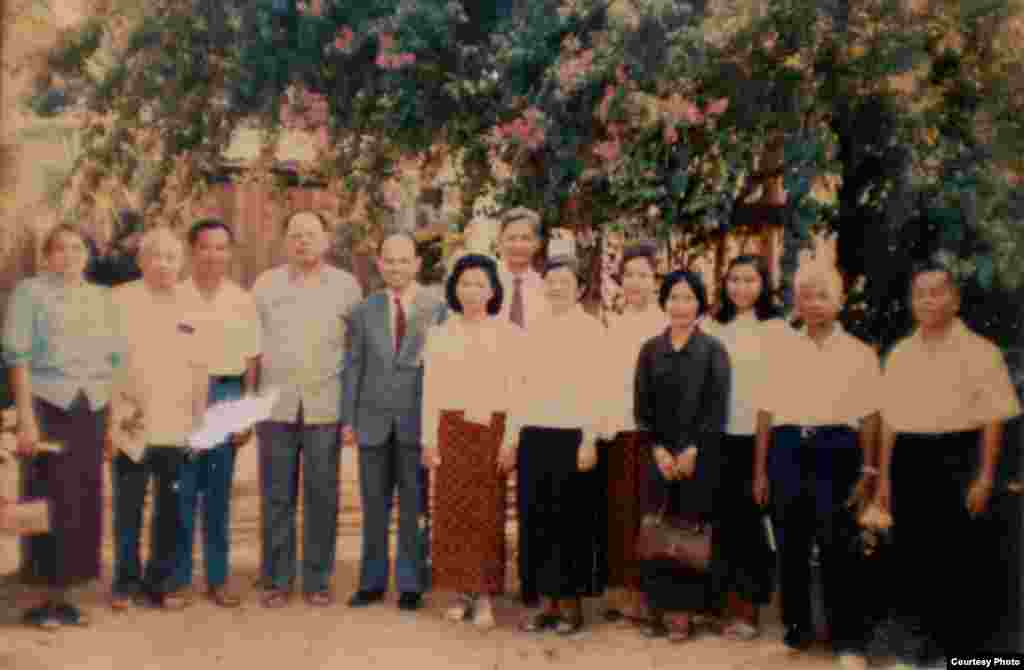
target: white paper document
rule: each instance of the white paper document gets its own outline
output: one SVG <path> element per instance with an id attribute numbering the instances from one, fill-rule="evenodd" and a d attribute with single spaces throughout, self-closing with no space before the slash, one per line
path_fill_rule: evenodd
<path id="1" fill-rule="evenodd" d="M 201 428 L 190 435 L 188 441 L 190 448 L 197 451 L 210 449 L 225 442 L 231 434 L 245 431 L 256 423 L 269 419 L 273 408 L 279 398 L 279 390 L 270 388 L 266 394 L 246 396 L 240 399 L 221 402 L 210 406 L 205 413 Z"/>

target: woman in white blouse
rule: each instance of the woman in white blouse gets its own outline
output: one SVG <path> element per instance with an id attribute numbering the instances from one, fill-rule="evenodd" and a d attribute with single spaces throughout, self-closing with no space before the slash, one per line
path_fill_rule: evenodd
<path id="1" fill-rule="evenodd" d="M 766 363 L 773 354 L 772 341 L 786 334 L 789 329 L 773 301 L 770 276 L 766 263 L 760 256 L 742 255 L 732 261 L 726 273 L 720 295 L 720 308 L 714 320 L 705 325 L 707 332 L 719 338 L 728 351 L 733 371 L 733 383 L 727 428 L 722 443 L 722 475 L 719 497 L 720 524 L 716 530 L 715 546 L 720 558 L 715 564 L 716 593 L 725 597 L 727 623 L 722 633 L 730 639 L 749 640 L 758 634 L 758 606 L 769 603 L 773 591 L 775 562 L 762 525 L 762 511 L 753 500 L 752 487 L 758 393 L 770 392 Z"/>
<path id="2" fill-rule="evenodd" d="M 521 366 L 521 328 L 497 317 L 504 297 L 494 260 L 478 254 L 467 254 L 456 262 L 446 284 L 447 302 L 453 313 L 446 321 L 430 330 L 424 350 L 424 389 L 422 417 L 423 461 L 432 471 L 434 495 L 432 552 L 433 588 L 459 592 L 459 600 L 446 614 L 453 622 L 471 618 L 478 627 L 489 629 L 495 626 L 491 597 L 502 592 L 505 581 L 505 482 L 516 461 L 514 434 L 506 428 Z"/>
<path id="3" fill-rule="evenodd" d="M 613 621 L 623 615 L 635 620 L 643 614 L 639 572 L 635 557 L 635 543 L 643 511 L 642 506 L 646 490 L 646 478 L 651 440 L 650 435 L 636 430 L 633 408 L 634 398 L 634 383 L 639 352 L 646 341 L 664 332 L 670 323 L 657 302 L 656 261 L 656 247 L 649 243 L 638 243 L 624 249 L 621 265 L 622 286 L 625 300 L 625 311 L 620 315 L 609 317 L 609 366 L 615 375 L 611 383 L 616 398 L 608 406 L 608 424 L 605 429 L 616 437 L 606 448 L 608 505 L 608 618 Z"/>
<path id="4" fill-rule="evenodd" d="M 527 356 L 523 359 L 524 383 L 514 422 L 521 427 L 518 452 L 519 466 L 527 468 L 521 492 L 533 504 L 529 521 L 524 527 L 533 555 L 528 564 L 535 566 L 537 585 L 543 609 L 527 617 L 521 627 L 527 633 L 553 629 L 565 636 L 575 635 L 583 626 L 581 598 L 593 593 L 597 550 L 596 506 L 604 500 L 595 489 L 591 471 L 597 463 L 596 439 L 608 395 L 604 359 L 607 354 L 606 329 L 578 303 L 580 292 L 575 258 L 555 255 L 547 263 L 544 278 L 546 295 L 551 312 L 530 326 L 526 336 Z"/>

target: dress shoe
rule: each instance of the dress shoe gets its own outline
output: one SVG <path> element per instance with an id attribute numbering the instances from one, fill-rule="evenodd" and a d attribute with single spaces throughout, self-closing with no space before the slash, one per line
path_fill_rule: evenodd
<path id="1" fill-rule="evenodd" d="M 348 606 L 356 608 L 361 607 L 365 607 L 376 602 L 383 600 L 385 595 L 385 591 L 377 591 L 359 590 L 348 600 Z"/>
<path id="2" fill-rule="evenodd" d="M 402 592 L 398 602 L 398 608 L 407 611 L 412 611 L 421 608 L 421 594 L 416 592 Z"/>
<path id="3" fill-rule="evenodd" d="M 783 640 L 785 645 L 791 649 L 801 651 L 805 651 L 810 648 L 814 641 L 814 637 L 809 628 L 793 625 L 791 626 L 786 626 Z"/>

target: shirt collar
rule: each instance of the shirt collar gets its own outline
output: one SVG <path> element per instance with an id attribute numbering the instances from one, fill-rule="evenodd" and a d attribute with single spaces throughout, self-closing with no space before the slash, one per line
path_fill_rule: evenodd
<path id="1" fill-rule="evenodd" d="M 514 281 L 518 277 L 522 277 L 524 285 L 535 284 L 541 281 L 539 273 L 530 266 L 522 273 L 519 276 L 511 272 L 503 260 L 499 268 L 502 274 L 509 278 L 510 281 Z"/>
<path id="2" fill-rule="evenodd" d="M 733 324 L 738 327 L 748 328 L 756 325 L 760 322 L 755 312 L 752 310 L 746 313 L 736 315 L 733 321 Z"/>
<path id="3" fill-rule="evenodd" d="M 288 264 L 286 267 L 286 274 L 289 284 L 293 285 L 297 285 L 300 274 L 293 265 Z M 321 262 L 314 274 L 322 285 L 326 280 L 326 263 Z"/>
<path id="4" fill-rule="evenodd" d="M 962 339 L 968 332 L 968 329 L 960 317 L 954 317 L 948 332 L 938 346 L 942 348 L 957 348 Z M 926 346 L 921 333 L 920 327 L 916 327 L 912 336 L 913 340 L 920 346 Z"/>
<path id="5" fill-rule="evenodd" d="M 822 342 L 822 348 L 827 347 L 834 343 L 837 339 L 837 337 L 845 333 L 845 331 L 837 319 L 834 323 L 831 331 Z M 805 324 L 799 328 L 798 332 L 804 337 L 810 340 L 808 333 L 807 325 Z"/>
<path id="6" fill-rule="evenodd" d="M 700 345 L 701 337 L 705 334 L 697 327 L 695 327 L 685 345 L 679 350 L 674 349 L 671 338 L 671 327 L 667 325 L 665 329 L 659 337 L 661 344 L 661 353 L 668 356 L 683 355 L 691 356 L 696 353 L 697 349 Z"/>
<path id="7" fill-rule="evenodd" d="M 418 284 L 415 280 L 398 295 L 398 296 L 404 307 L 411 305 L 416 296 Z M 390 301 L 393 302 L 396 294 L 392 289 L 388 288 L 387 293 Z"/>

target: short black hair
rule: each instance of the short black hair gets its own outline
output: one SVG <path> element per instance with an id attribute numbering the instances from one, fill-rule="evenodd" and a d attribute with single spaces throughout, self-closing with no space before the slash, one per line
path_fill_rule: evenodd
<path id="1" fill-rule="evenodd" d="M 487 314 L 493 316 L 500 312 L 503 302 L 503 288 L 499 279 L 497 265 L 495 261 L 489 257 L 481 254 L 470 253 L 459 258 L 456 262 L 446 282 L 445 292 L 448 305 L 453 311 L 461 314 L 464 308 L 458 298 L 456 288 L 462 274 L 471 269 L 481 269 L 487 276 L 494 294 L 487 304 Z"/>
<path id="2" fill-rule="evenodd" d="M 707 309 L 707 295 L 704 283 L 699 274 L 688 270 L 677 270 L 667 275 L 664 280 L 659 290 L 659 306 L 665 310 L 668 299 L 675 285 L 681 282 L 686 282 L 695 296 L 698 302 L 698 316 L 703 315 Z"/>
<path id="3" fill-rule="evenodd" d="M 187 238 L 190 247 L 194 247 L 203 231 L 221 229 L 225 231 L 228 236 L 230 242 L 234 245 L 235 239 L 233 231 L 224 221 L 216 218 L 206 218 L 195 222 L 188 231 Z"/>
<path id="4" fill-rule="evenodd" d="M 620 279 L 624 275 L 626 266 L 629 262 L 638 258 L 646 259 L 650 265 L 653 272 L 657 274 L 657 247 L 653 242 L 647 241 L 642 241 L 631 244 L 624 249 L 619 270 Z"/>
<path id="5" fill-rule="evenodd" d="M 760 277 L 762 285 L 760 293 L 753 306 L 756 318 L 761 321 L 781 317 L 781 311 L 776 305 L 773 299 L 773 293 L 770 272 L 766 261 L 762 256 L 746 254 L 737 257 L 731 261 L 723 278 L 719 299 L 720 308 L 715 320 L 725 325 L 737 317 L 737 307 L 728 294 L 727 283 L 729 275 L 735 267 L 742 265 L 750 265 L 754 267 Z"/>
<path id="6" fill-rule="evenodd" d="M 945 275 L 950 287 L 957 291 L 961 290 L 960 283 L 949 266 L 935 259 L 930 259 L 914 264 L 911 270 L 908 288 L 908 292 L 912 290 L 914 283 L 919 276 L 923 274 L 934 273 L 940 273 Z"/>
<path id="7" fill-rule="evenodd" d="M 531 229 L 537 239 L 543 239 L 543 229 L 540 215 L 535 211 L 525 207 L 516 207 L 503 211 L 499 216 L 499 235 L 503 235 L 507 227 L 514 223 L 525 222 L 529 224 Z"/>

